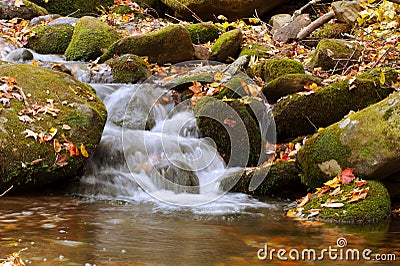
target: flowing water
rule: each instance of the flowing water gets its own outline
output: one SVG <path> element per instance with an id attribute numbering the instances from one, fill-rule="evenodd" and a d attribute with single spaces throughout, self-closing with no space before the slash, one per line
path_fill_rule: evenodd
<path id="1" fill-rule="evenodd" d="M 267 251 L 282 249 L 314 249 L 318 252 L 329 247 L 337 248 L 337 240 L 345 237 L 348 246 L 342 246 L 342 251 L 348 248 L 360 250 L 371 249 L 374 254 L 399 254 L 400 244 L 400 224 L 398 220 L 371 226 L 338 226 L 294 221 L 283 216 L 290 201 L 267 198 L 256 199 L 244 194 L 223 192 L 219 188 L 219 182 L 225 177 L 240 169 L 236 167 L 228 167 L 220 157 L 212 140 L 199 138 L 193 113 L 189 104 L 175 105 L 173 97 L 160 86 L 144 86 L 121 84 L 91 84 L 108 109 L 108 119 L 99 148 L 88 162 L 87 170 L 74 194 L 70 195 L 44 193 L 40 195 L 1 198 L 0 211 L 0 257 L 22 249 L 21 256 L 31 265 L 233 265 L 290 264 L 290 260 L 285 263 L 275 256 L 260 260 L 257 255 L 266 255 L 259 250 L 268 246 Z M 69 67 L 83 82 L 94 81 L 81 64 L 70 63 Z M 330 259 L 326 254 L 324 264 L 344 264 L 344 260 Z M 313 264 L 311 260 L 298 262 L 300 264 Z M 362 263 L 378 263 L 363 260 Z"/>

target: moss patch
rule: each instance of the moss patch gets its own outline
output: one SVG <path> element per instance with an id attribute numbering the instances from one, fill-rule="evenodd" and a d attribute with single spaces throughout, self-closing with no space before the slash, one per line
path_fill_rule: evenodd
<path id="1" fill-rule="evenodd" d="M 37 52 L 43 54 L 64 54 L 72 38 L 74 27 L 69 24 L 62 24 L 64 25 L 47 26 L 49 25 L 39 26 L 36 27 L 32 30 L 36 33 L 28 39 L 28 48 L 32 49 Z"/>
<path id="2" fill-rule="evenodd" d="M 200 23 L 196 24 L 192 24 L 185 27 L 189 32 L 191 37 L 192 43 L 197 44 L 202 44 L 213 41 L 219 37 L 219 30 L 217 26 L 211 23 Z"/>
<path id="3" fill-rule="evenodd" d="M 102 7 L 106 8 L 111 6 L 115 2 L 112 0 L 92 0 L 88 1 L 84 0 L 33 0 L 31 1 L 47 9 L 50 13 L 55 14 L 59 14 L 65 16 L 70 15 L 68 16 L 80 17 L 88 15 L 94 15 L 99 14 Z"/>
<path id="4" fill-rule="evenodd" d="M 115 80 L 120 83 L 135 83 L 140 82 L 145 80 L 151 76 L 151 72 L 145 61 L 141 58 L 135 55 L 126 55 L 128 56 L 123 56 L 115 59 L 111 59 L 105 62 L 112 68 L 112 73 Z"/>
<path id="5" fill-rule="evenodd" d="M 289 74 L 306 74 L 303 66 L 300 62 L 290 59 L 282 58 L 284 59 L 272 59 L 268 60 L 252 68 L 251 71 L 256 75 L 261 77 L 264 81 L 269 82 L 281 76 Z"/>
<path id="6" fill-rule="evenodd" d="M 250 42 L 252 43 L 245 44 L 242 49 L 238 57 L 246 55 L 251 56 L 255 56 L 259 58 L 263 58 L 268 57 L 268 53 L 270 50 L 270 49 L 266 47 L 255 42 Z"/>
<path id="7" fill-rule="evenodd" d="M 214 44 L 211 49 L 212 52 L 210 56 L 210 59 L 215 61 L 224 62 L 231 58 L 235 59 L 239 55 L 243 38 L 243 35 L 240 29 L 234 29 L 236 30 L 229 31 L 221 35 Z"/>

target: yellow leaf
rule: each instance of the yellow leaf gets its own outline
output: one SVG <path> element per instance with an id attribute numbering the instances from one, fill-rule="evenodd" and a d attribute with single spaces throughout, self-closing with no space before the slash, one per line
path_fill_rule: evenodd
<path id="1" fill-rule="evenodd" d="M 88 158 L 89 156 L 88 152 L 87 152 L 85 147 L 82 143 L 80 147 L 81 153 L 85 158 Z"/>
<path id="2" fill-rule="evenodd" d="M 223 15 L 219 15 L 217 18 L 220 20 L 222 20 L 227 21 L 228 19 Z"/>
<path id="3" fill-rule="evenodd" d="M 257 18 L 249 18 L 249 22 L 252 24 L 257 24 L 261 21 Z"/>
<path id="4" fill-rule="evenodd" d="M 380 76 L 379 80 L 381 85 L 384 85 L 386 80 L 385 79 L 385 75 L 383 70 L 380 71 Z"/>
<path id="5" fill-rule="evenodd" d="M 325 183 L 324 184 L 324 185 L 329 186 L 332 188 L 335 188 L 341 185 L 340 180 L 338 177 L 333 178 L 335 179 L 330 180 Z"/>

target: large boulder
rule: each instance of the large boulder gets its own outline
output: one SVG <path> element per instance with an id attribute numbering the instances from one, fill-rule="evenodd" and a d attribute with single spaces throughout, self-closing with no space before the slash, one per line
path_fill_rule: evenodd
<path id="1" fill-rule="evenodd" d="M 202 0 L 160 0 L 175 13 L 174 15 L 183 17 L 189 20 L 193 20 L 193 13 L 194 13 L 203 20 L 213 20 L 214 16 L 223 15 L 232 20 L 249 17 L 253 16 L 256 9 L 258 15 L 262 15 L 271 10 L 290 1 L 286 0 L 269 1 L 261 0 L 250 0 L 246 1 L 234 0 L 220 0 L 216 1 Z"/>
<path id="2" fill-rule="evenodd" d="M 44 54 L 64 54 L 72 38 L 74 27 L 69 24 L 63 24 L 59 25 L 51 26 L 48 25 L 38 26 L 33 29 L 34 35 L 29 36 L 27 47 L 39 53 Z"/>
<path id="3" fill-rule="evenodd" d="M 236 59 L 240 52 L 242 43 L 243 37 L 242 31 L 240 29 L 236 29 L 227 32 L 221 35 L 214 44 L 211 49 L 210 59 L 215 61 L 224 62 L 231 58 Z"/>
<path id="4" fill-rule="evenodd" d="M 365 109 L 355 113 L 329 127 L 310 138 L 299 152 L 298 157 L 303 169 L 303 174 L 302 179 L 304 184 L 315 187 L 319 186 L 325 181 L 337 175 L 337 169 L 354 168 L 355 175 L 366 179 L 376 179 L 381 180 L 395 173 L 400 171 L 400 92 L 395 92 L 385 99 Z"/>
<path id="5" fill-rule="evenodd" d="M 178 25 L 169 25 L 155 32 L 139 35 L 127 37 L 120 40 L 112 44 L 106 52 L 101 56 L 100 61 L 103 62 L 111 58 L 115 55 L 132 54 L 140 56 L 147 56 L 150 63 L 157 63 L 161 64 L 170 63 L 174 64 L 175 63 L 192 60 L 194 57 L 194 49 L 189 32 L 182 26 Z"/>
<path id="6" fill-rule="evenodd" d="M 92 88 L 84 83 L 79 82 L 67 74 L 25 64 L 12 64 L 2 62 L 0 66 L 0 73 L 2 86 L 0 127 L 0 175 L 0 190 L 2 191 L 13 185 L 13 191 L 31 192 L 31 190 L 60 181 L 65 181 L 80 174 L 85 164 L 86 157 L 93 153 L 101 138 L 107 115 L 105 107 Z M 8 94 L 13 94 L 15 98 L 8 98 Z"/>
<path id="7" fill-rule="evenodd" d="M 218 27 L 215 24 L 211 23 L 195 23 L 197 24 L 192 24 L 185 27 L 189 31 L 191 38 L 193 44 L 204 44 L 208 42 L 211 42 L 215 40 L 219 37 L 219 33 L 220 31 Z"/>
<path id="8" fill-rule="evenodd" d="M 357 111 L 382 100 L 388 96 L 393 90 L 390 86 L 392 81 L 396 80 L 398 75 L 395 70 L 391 69 L 381 70 L 375 69 L 357 77 L 353 80 L 349 82 L 348 80 L 330 85 L 311 92 L 299 94 L 292 94 L 287 97 L 282 99 L 275 105 L 273 115 L 276 124 L 278 141 L 295 138 L 301 135 L 312 134 L 322 127 L 326 127 L 340 120 L 351 111 Z M 380 84 L 382 75 L 386 76 L 384 84 Z"/>
<path id="9" fill-rule="evenodd" d="M 106 8 L 114 4 L 114 0 L 92 0 L 88 1 L 82 0 L 31 0 L 36 4 L 45 8 L 51 13 L 56 14 L 67 16 L 81 17 L 87 15 L 92 15 L 99 14 L 102 8 Z"/>
<path id="10" fill-rule="evenodd" d="M 18 18 L 27 19 L 27 20 L 31 19 L 35 17 L 42 16 L 48 14 L 47 10 L 35 4 L 31 1 L 23 0 L 23 5 L 19 5 L 13 0 L 9 1 L 2 1 L 0 4 L 0 19 L 6 19 L 6 20 L 18 17 Z"/>
<path id="11" fill-rule="evenodd" d="M 122 83 L 135 83 L 144 81 L 151 76 L 151 71 L 143 59 L 135 55 L 125 55 L 120 57 L 107 60 L 105 63 L 111 67 L 112 75 L 115 82 Z"/>
<path id="12" fill-rule="evenodd" d="M 103 54 L 104 50 L 108 48 L 109 46 L 120 38 L 120 34 L 111 27 L 97 19 L 93 17 L 82 17 L 77 23 L 74 30 L 71 42 L 69 44 L 65 52 L 66 60 L 79 61 L 83 61 L 94 60 Z"/>

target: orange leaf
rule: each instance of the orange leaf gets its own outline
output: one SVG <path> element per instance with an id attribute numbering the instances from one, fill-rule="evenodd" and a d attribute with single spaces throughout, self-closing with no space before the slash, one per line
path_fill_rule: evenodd
<path id="1" fill-rule="evenodd" d="M 353 173 L 353 171 L 356 169 L 352 168 L 347 168 L 342 171 L 342 174 L 340 178 L 340 182 L 343 184 L 349 184 L 353 181 L 355 177 Z"/>
<path id="2" fill-rule="evenodd" d="M 67 149 L 70 154 L 70 156 L 79 156 L 79 152 L 78 149 L 72 142 L 68 142 L 68 144 Z"/>
<path id="3" fill-rule="evenodd" d="M 308 203 L 310 200 L 312 195 L 313 194 L 309 193 L 304 197 L 303 197 L 301 202 L 298 206 L 297 204 L 297 207 L 301 207 Z"/>
<path id="4" fill-rule="evenodd" d="M 192 86 L 189 87 L 189 91 L 190 89 L 194 94 L 198 94 L 202 92 L 202 88 L 203 88 L 202 84 L 200 82 L 194 81 Z"/>
<path id="5" fill-rule="evenodd" d="M 67 157 L 64 153 L 63 155 L 57 154 L 56 160 L 55 164 L 58 166 L 62 167 L 68 165 L 68 163 L 66 159 L 67 159 Z"/>
<path id="6" fill-rule="evenodd" d="M 58 140 L 59 139 L 54 139 L 53 142 L 54 150 L 57 154 L 58 153 L 61 151 L 61 146 Z"/>
<path id="7" fill-rule="evenodd" d="M 367 184 L 367 181 L 363 180 L 359 180 L 361 181 L 357 181 L 356 185 L 359 187 L 363 186 L 363 185 Z"/>
<path id="8" fill-rule="evenodd" d="M 87 157 L 88 159 L 89 155 L 84 145 L 82 143 L 80 147 L 81 153 L 86 159 Z"/>

